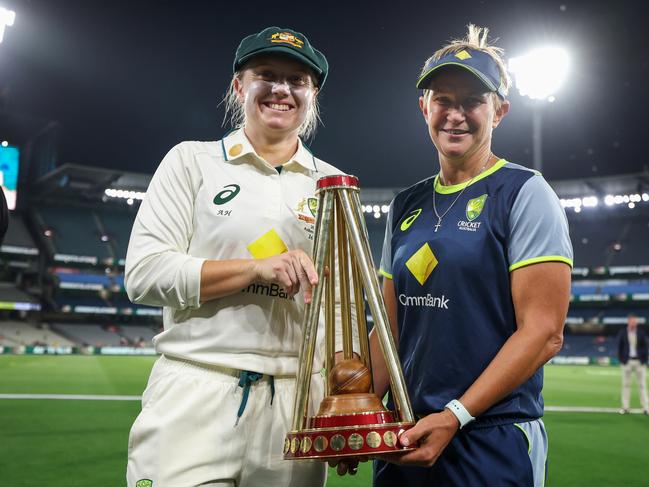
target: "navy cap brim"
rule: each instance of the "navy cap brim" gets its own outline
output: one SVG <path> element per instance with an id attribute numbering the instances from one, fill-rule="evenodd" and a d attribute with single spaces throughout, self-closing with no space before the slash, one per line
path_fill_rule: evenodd
<path id="1" fill-rule="evenodd" d="M 447 55 L 436 61 L 432 62 L 426 71 L 421 75 L 416 84 L 417 89 L 428 89 L 434 76 L 438 74 L 440 69 L 455 66 L 465 69 L 476 77 L 489 91 L 497 93 L 503 99 L 505 99 L 503 84 L 497 85 L 493 78 L 500 79 L 500 75 L 497 66 L 493 60 L 484 58 L 487 54 L 471 51 L 476 58 L 481 55 L 484 59 L 476 59 L 471 56 L 472 61 L 458 59 L 456 55 Z M 485 60 L 493 65 L 484 65 Z M 487 75 L 491 71 L 491 76 Z M 478 66 L 481 66 L 481 70 Z"/>

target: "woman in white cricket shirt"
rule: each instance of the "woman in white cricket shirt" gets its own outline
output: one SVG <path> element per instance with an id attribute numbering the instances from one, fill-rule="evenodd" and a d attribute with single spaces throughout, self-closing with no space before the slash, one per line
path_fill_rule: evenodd
<path id="1" fill-rule="evenodd" d="M 145 487 L 178 486 L 324 486 L 326 473 L 324 463 L 282 461 L 283 439 L 290 426 L 304 303 L 309 301 L 318 276 L 310 259 L 316 212 L 315 183 L 322 176 L 341 172 L 312 155 L 298 137 L 311 134 L 317 121 L 317 95 L 326 80 L 328 65 L 323 54 L 314 49 L 302 33 L 273 26 L 242 40 L 236 54 L 228 105 L 240 127 L 216 142 L 183 142 L 172 149 L 162 161 L 152 180 L 133 227 L 126 263 L 126 289 L 133 302 L 163 306 L 164 331 L 154 338 L 155 348 L 162 356 L 155 364 L 142 401 L 142 410 L 130 432 L 127 476 L 128 486 Z M 314 376 L 312 383 L 312 410 L 323 393 L 322 380 Z"/>

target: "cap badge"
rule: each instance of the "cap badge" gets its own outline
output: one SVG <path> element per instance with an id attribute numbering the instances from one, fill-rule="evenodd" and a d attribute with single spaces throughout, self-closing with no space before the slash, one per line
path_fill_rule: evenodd
<path id="1" fill-rule="evenodd" d="M 272 43 L 285 43 L 301 49 L 303 46 L 304 42 L 296 37 L 292 34 L 287 32 L 277 32 L 273 34 L 268 40 Z"/>
<path id="2" fill-rule="evenodd" d="M 471 58 L 472 56 L 465 50 L 463 50 L 455 54 L 455 57 L 461 60 L 465 60 Z"/>

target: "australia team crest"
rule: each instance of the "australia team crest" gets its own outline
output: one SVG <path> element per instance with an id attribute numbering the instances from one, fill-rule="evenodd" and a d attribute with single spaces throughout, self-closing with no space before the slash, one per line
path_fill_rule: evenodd
<path id="1" fill-rule="evenodd" d="M 480 213 L 481 214 L 488 196 L 486 193 L 476 198 L 469 200 L 466 207 L 466 216 L 468 221 L 472 221 L 479 217 Z"/>

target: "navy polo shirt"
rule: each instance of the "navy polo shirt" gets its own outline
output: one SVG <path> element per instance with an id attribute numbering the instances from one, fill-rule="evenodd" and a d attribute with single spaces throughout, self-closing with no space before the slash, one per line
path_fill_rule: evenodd
<path id="1" fill-rule="evenodd" d="M 502 159 L 467 185 L 441 186 L 434 177 L 423 180 L 398 194 L 390 205 L 380 272 L 393 281 L 397 299 L 399 354 L 414 413 L 425 414 L 442 410 L 447 402 L 461 396 L 485 369 L 517 327 L 510 286 L 510 273 L 520 267 L 540 262 L 557 261 L 572 265 L 572 250 L 565 213 L 555 193 L 539 173 Z M 541 367 L 528 380 L 481 416 L 516 420 L 538 418 L 543 414 L 542 386 L 543 374 Z M 434 186 L 437 212 L 444 217 L 435 232 L 438 219 L 433 210 Z"/>

